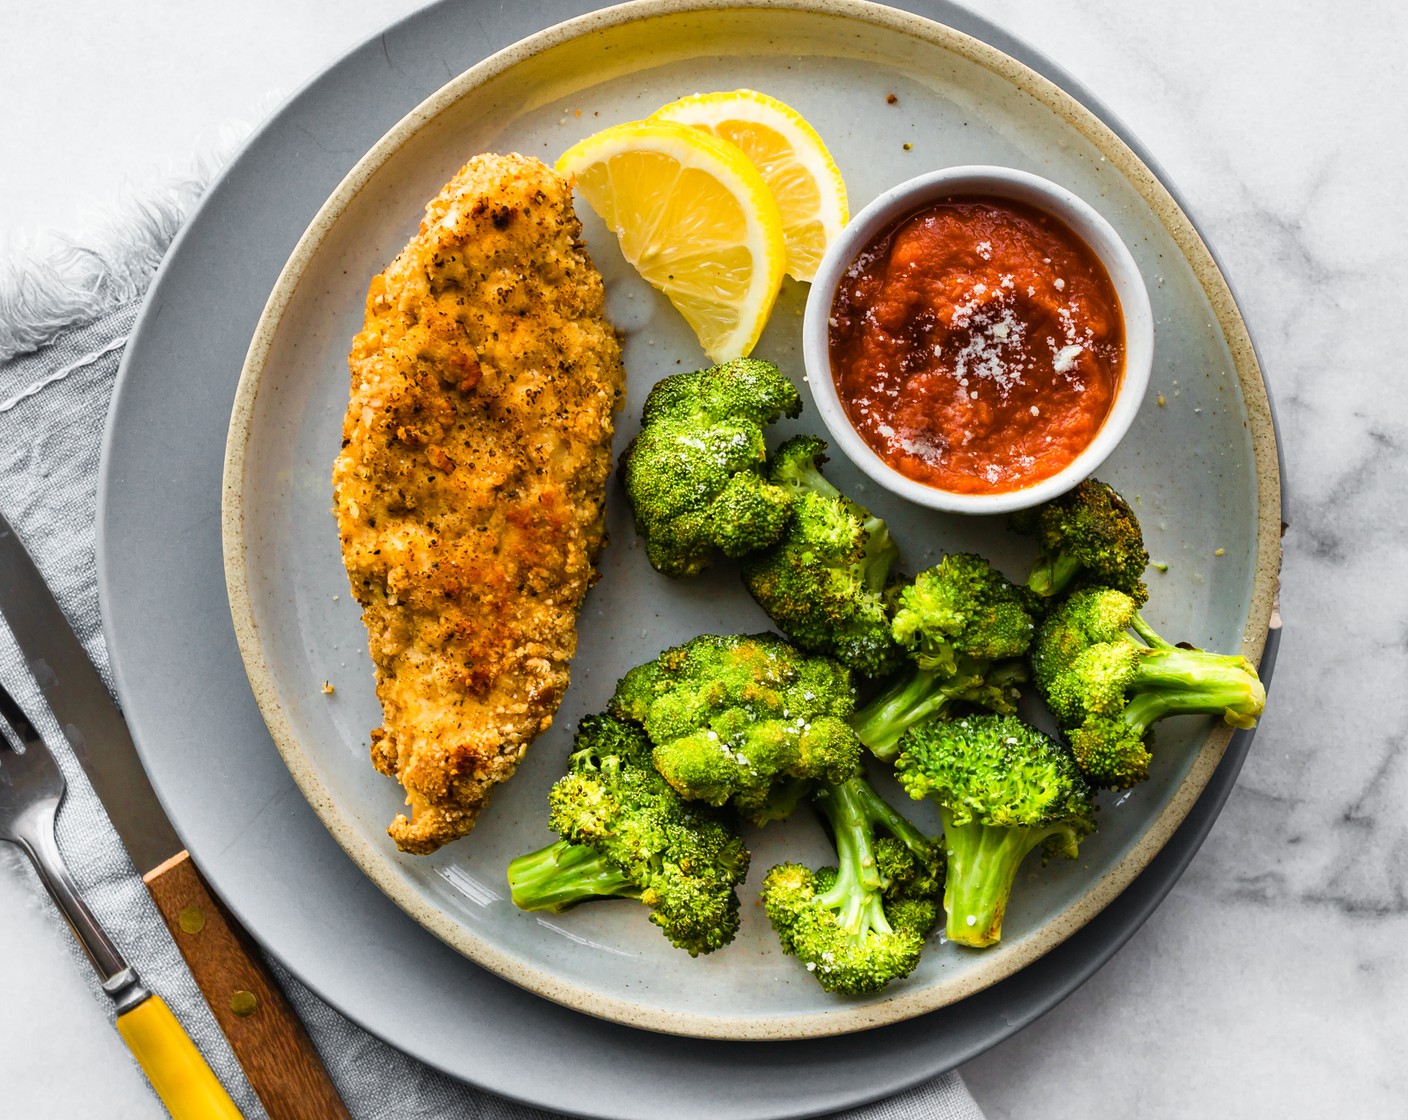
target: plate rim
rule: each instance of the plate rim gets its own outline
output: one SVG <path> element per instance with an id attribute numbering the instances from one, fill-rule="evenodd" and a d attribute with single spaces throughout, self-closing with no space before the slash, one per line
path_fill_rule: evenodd
<path id="1" fill-rule="evenodd" d="M 961 30 L 921 15 L 863 0 L 634 0 L 571 18 L 512 43 L 451 79 L 401 118 L 352 166 L 301 234 L 270 293 L 248 348 L 232 407 L 221 486 L 221 524 L 226 586 L 235 633 L 250 685 L 271 736 L 301 792 L 344 852 L 403 912 L 469 959 L 527 990 L 576 1010 L 629 1026 L 693 1038 L 775 1040 L 833 1036 L 907 1020 L 951 1004 L 1016 974 L 1086 925 L 1124 890 L 1167 843 L 1206 787 L 1233 734 L 1223 723 L 1212 728 L 1172 797 L 1108 873 L 1028 939 L 999 949 L 967 975 L 863 1005 L 744 1018 L 657 1008 L 597 992 L 588 986 L 564 980 L 492 945 L 430 904 L 396 873 L 386 853 L 362 839 L 302 751 L 262 649 L 246 565 L 242 496 L 246 457 L 259 381 L 282 319 L 306 268 L 330 229 L 363 187 L 400 148 L 447 109 L 492 79 L 535 55 L 584 36 L 644 20 L 745 10 L 837 16 L 915 38 L 967 58 L 1028 93 L 1088 139 L 1115 166 L 1160 220 L 1194 272 L 1231 354 L 1250 427 L 1257 500 L 1254 572 L 1241 650 L 1255 664 L 1265 647 L 1275 592 L 1281 524 L 1280 450 L 1266 388 L 1250 335 L 1221 267 L 1171 190 L 1119 133 L 1076 97 L 1020 60 Z"/>

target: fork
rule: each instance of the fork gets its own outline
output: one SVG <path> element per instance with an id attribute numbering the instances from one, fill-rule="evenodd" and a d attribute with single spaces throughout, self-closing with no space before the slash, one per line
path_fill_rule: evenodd
<path id="1" fill-rule="evenodd" d="M 103 989 L 116 1006 L 116 1027 L 174 1120 L 240 1120 L 240 1113 L 164 1001 L 146 987 L 81 898 L 56 842 L 55 820 L 66 791 L 66 782 L 44 740 L 9 693 L 0 685 L 0 839 L 14 843 L 26 854 L 99 976 Z"/>

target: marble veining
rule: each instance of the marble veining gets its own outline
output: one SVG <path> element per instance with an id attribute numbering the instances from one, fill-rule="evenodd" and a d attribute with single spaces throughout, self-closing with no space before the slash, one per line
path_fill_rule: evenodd
<path id="1" fill-rule="evenodd" d="M 1011 1118 L 1401 1116 L 1408 1112 L 1408 643 L 1408 391 L 1401 341 L 1408 288 L 1408 147 L 1403 143 L 1408 77 L 1401 60 L 1408 14 L 1383 0 L 1292 6 L 1265 0 L 1189 0 L 1173 5 L 1134 5 L 1118 0 L 1071 0 L 1059 5 L 987 0 L 982 14 L 1040 48 L 1084 82 L 1142 139 L 1177 186 L 1224 263 L 1258 345 L 1280 422 L 1290 499 L 1281 598 L 1285 629 L 1267 712 L 1237 786 L 1204 846 L 1163 906 L 1115 958 L 1059 1007 L 962 1070 L 992 1120 Z M 0 92 L 40 91 L 0 127 L 0 150 L 42 149 L 33 182 L 5 183 L 8 212 L 45 226 L 73 226 L 75 204 L 108 201 L 124 175 L 151 178 L 188 155 L 225 118 L 251 114 L 270 87 L 293 88 L 343 49 L 415 3 L 308 2 L 294 27 L 272 0 L 255 0 L 234 23 L 165 2 L 133 6 L 124 20 L 84 1 L 93 52 L 66 69 L 31 61 L 84 50 L 44 8 L 16 13 L 14 69 L 0 68 Z M 160 1114 L 81 982 L 70 947 L 56 937 L 14 860 L 0 856 L 0 987 L 8 993 L 0 1028 L 25 1015 L 25 1031 L 6 1030 L 0 1072 L 9 1111 L 144 1118 Z M 221 53 L 243 63 L 212 81 L 199 30 L 221 35 Z M 75 1079 L 53 1040 L 61 1036 L 92 1075 Z M 256 38 L 275 22 L 285 30 L 271 45 Z M 105 102 L 119 106 L 116 118 L 91 111 Z"/>
<path id="2" fill-rule="evenodd" d="M 1088 79 L 1154 150 L 1221 256 L 1250 323 L 1273 395 L 1286 459 L 1289 515 L 1280 601 L 1285 627 L 1268 709 L 1236 788 L 1202 850 L 1164 905 L 1106 969 L 1044 1019 L 965 1068 L 970 1086 L 991 1117 L 1049 1116 L 1332 1115 L 1401 1116 L 1408 1107 L 1408 621 L 1408 587 L 1400 577 L 1408 535 L 1408 394 L 1398 342 L 1408 281 L 1408 218 L 1385 186 L 1408 170 L 1408 151 L 1388 138 L 1389 115 L 1362 101 L 1363 76 L 1373 75 L 1376 105 L 1402 100 L 1408 86 L 1388 44 L 1404 42 L 1408 22 L 1385 4 L 1356 3 L 1326 11 L 1198 2 L 1140 15 L 1108 5 L 1079 4 L 1090 21 L 1003 1 L 994 13 Z M 1345 35 L 1364 48 L 1351 66 L 1325 47 Z M 1057 1104 L 1031 1086 L 1058 1078 Z"/>

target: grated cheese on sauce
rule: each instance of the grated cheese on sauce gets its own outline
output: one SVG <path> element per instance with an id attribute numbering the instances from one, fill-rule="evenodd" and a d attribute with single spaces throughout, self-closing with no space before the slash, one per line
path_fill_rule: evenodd
<path id="1" fill-rule="evenodd" d="M 915 480 L 958 492 L 1003 492 L 1028 486 L 1060 470 L 1083 449 L 1103 422 L 1123 371 L 1123 324 L 1112 285 L 1090 250 L 1059 222 L 1019 203 L 967 198 L 945 201 L 902 221 L 870 243 L 847 270 L 829 319 L 833 378 L 846 411 L 861 437 L 885 460 Z"/>

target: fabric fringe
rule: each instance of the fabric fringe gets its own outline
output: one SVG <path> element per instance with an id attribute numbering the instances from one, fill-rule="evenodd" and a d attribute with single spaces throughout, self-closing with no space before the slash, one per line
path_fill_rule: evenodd
<path id="1" fill-rule="evenodd" d="M 209 152 L 194 159 L 189 170 L 154 186 L 126 190 L 116 206 L 103 210 L 91 229 L 73 234 L 55 232 L 10 236 L 0 255 L 0 362 L 41 349 L 62 334 L 84 326 L 121 305 L 143 296 L 168 247 L 210 182 L 251 130 L 245 123 L 223 126 Z"/>
<path id="2" fill-rule="evenodd" d="M 144 293 L 175 234 L 204 190 L 206 178 L 189 176 L 165 184 L 141 198 L 128 200 L 110 215 L 104 229 L 83 241 L 63 234 L 45 235 L 45 252 L 29 243 L 7 253 L 0 277 L 0 362 L 41 348 L 66 331 L 78 328 Z"/>

